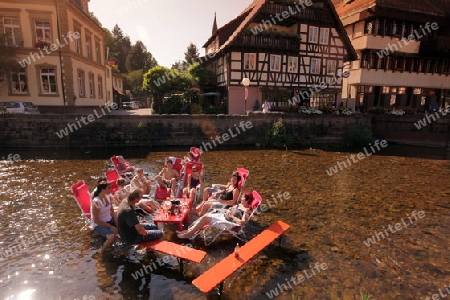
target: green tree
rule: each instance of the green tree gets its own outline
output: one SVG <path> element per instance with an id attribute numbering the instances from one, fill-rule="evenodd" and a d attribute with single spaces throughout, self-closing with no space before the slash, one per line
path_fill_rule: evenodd
<path id="1" fill-rule="evenodd" d="M 148 52 L 146 47 L 141 41 L 137 41 L 131 48 L 127 56 L 126 63 L 126 67 L 129 71 L 140 70 L 138 69 L 144 70 L 148 70 L 157 65 L 157 63 L 152 54 Z"/>
<path id="2" fill-rule="evenodd" d="M 177 70 L 170 70 L 176 75 L 171 82 L 171 92 L 174 93 L 183 93 L 188 89 L 193 86 L 197 84 L 196 82 L 189 73 L 185 72 L 180 72 Z"/>
<path id="3" fill-rule="evenodd" d="M 136 70 L 128 72 L 129 73 L 124 74 L 124 85 L 125 89 L 129 89 L 132 93 L 134 95 L 142 95 L 146 94 L 143 90 L 143 84 L 142 86 L 143 78 L 143 71 L 141 68 L 140 70 Z"/>
<path id="4" fill-rule="evenodd" d="M 152 107 L 156 114 L 160 112 L 160 106 L 163 99 L 165 93 L 172 91 L 172 81 L 177 75 L 175 71 L 162 66 L 156 66 L 151 68 L 148 72 L 144 74 L 143 79 L 143 90 L 149 92 L 153 99 Z"/>
<path id="5" fill-rule="evenodd" d="M 211 70 L 206 68 L 202 65 L 197 62 L 193 64 L 188 68 L 188 72 L 196 82 L 197 82 L 198 86 L 203 87 L 207 86 L 212 85 L 215 83 L 215 73 Z"/>
<path id="6" fill-rule="evenodd" d="M 114 37 L 110 31 L 107 28 L 103 28 L 104 34 L 105 32 L 105 36 L 104 43 L 105 41 L 105 46 L 108 50 L 110 58 L 111 57 L 117 57 L 119 54 L 118 46 L 115 41 Z M 109 58 L 108 56 L 107 59 Z"/>
<path id="7" fill-rule="evenodd" d="M 144 74 L 143 83 L 143 90 L 148 92 L 152 95 L 153 99 L 153 108 L 156 113 L 160 113 L 160 106 L 165 95 L 168 94 L 181 94 L 186 92 L 186 91 L 197 83 L 195 81 L 189 73 L 185 72 L 181 72 L 176 69 L 169 69 L 165 67 L 159 66 L 151 68 L 148 72 Z"/>
<path id="8" fill-rule="evenodd" d="M 127 72 L 126 64 L 127 56 L 131 49 L 131 42 L 129 36 L 124 35 L 122 29 L 116 24 L 113 29 L 112 34 L 114 38 L 114 40 L 117 46 L 117 54 L 115 57 L 119 62 L 119 69 L 123 72 Z"/>
<path id="9" fill-rule="evenodd" d="M 186 71 L 186 63 L 183 61 L 180 60 L 176 61 L 173 65 L 172 63 L 171 69 L 175 69 L 180 71 L 181 72 Z"/>
<path id="10" fill-rule="evenodd" d="M 191 65 L 194 63 L 199 61 L 199 52 L 197 46 L 195 45 L 191 42 L 187 48 L 187 50 L 184 54 L 185 58 L 185 63 L 186 61 L 187 65 Z"/>

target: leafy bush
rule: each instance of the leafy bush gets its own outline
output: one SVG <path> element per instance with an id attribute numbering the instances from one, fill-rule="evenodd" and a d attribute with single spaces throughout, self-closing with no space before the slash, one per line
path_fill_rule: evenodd
<path id="1" fill-rule="evenodd" d="M 379 114 L 384 114 L 385 110 L 383 107 L 378 106 L 376 107 L 372 107 L 368 109 L 368 112 L 372 114 L 381 115 Z"/>
<path id="2" fill-rule="evenodd" d="M 196 103 L 192 103 L 190 107 L 190 112 L 192 115 L 199 114 L 203 114 L 203 110 L 201 106 L 202 105 L 200 105 Z"/>
<path id="3" fill-rule="evenodd" d="M 4 106 L 0 106 L 0 115 L 4 115 L 8 114 L 7 110 L 6 109 Z"/>
<path id="4" fill-rule="evenodd" d="M 367 146 L 368 144 L 373 142 L 374 140 L 373 136 L 371 131 L 365 128 L 361 127 L 353 127 L 346 131 L 344 135 L 344 141 L 347 146 L 351 148 L 359 148 Z"/>
<path id="5" fill-rule="evenodd" d="M 301 113 L 306 114 L 316 114 L 320 115 L 324 113 L 320 110 L 312 107 L 302 107 L 300 110 Z"/>
<path id="6" fill-rule="evenodd" d="M 282 121 L 278 121 L 267 125 L 265 131 L 265 143 L 267 146 L 282 147 L 287 147 L 289 142 L 289 138 L 286 132 L 286 129 Z"/>
<path id="7" fill-rule="evenodd" d="M 353 113 L 350 109 L 346 108 L 342 109 L 340 109 L 336 110 L 333 114 L 340 115 L 352 115 Z"/>
<path id="8" fill-rule="evenodd" d="M 294 113 L 298 112 L 299 108 L 299 106 L 297 105 L 287 105 L 289 106 L 285 106 L 281 107 L 281 111 L 286 112 Z"/>
<path id="9" fill-rule="evenodd" d="M 388 114 L 393 115 L 404 115 L 405 113 L 405 111 L 400 109 L 394 108 L 390 110 L 389 109 Z"/>
<path id="10" fill-rule="evenodd" d="M 406 107 L 402 109 L 405 111 L 405 115 L 412 115 L 414 114 L 414 110 L 410 107 Z"/>
<path id="11" fill-rule="evenodd" d="M 218 105 L 214 106 L 209 106 L 204 108 L 204 113 L 207 114 L 226 114 L 226 106 L 224 105 Z"/>
<path id="12" fill-rule="evenodd" d="M 160 113 L 163 114 L 178 114 L 183 113 L 182 109 L 184 105 L 184 103 L 183 98 L 179 95 L 173 95 L 165 99 L 161 104 L 160 109 Z"/>
<path id="13" fill-rule="evenodd" d="M 321 107 L 320 105 L 318 109 L 324 113 L 325 114 L 333 114 L 336 110 L 335 108 L 328 106 L 322 105 Z"/>

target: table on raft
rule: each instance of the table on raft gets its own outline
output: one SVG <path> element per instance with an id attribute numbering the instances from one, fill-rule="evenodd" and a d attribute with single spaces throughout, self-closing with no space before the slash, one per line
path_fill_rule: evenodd
<path id="1" fill-rule="evenodd" d="M 177 198 L 176 200 L 180 201 L 180 210 L 178 214 L 171 214 L 165 211 L 164 207 L 165 203 L 163 202 L 163 206 L 158 213 L 153 219 L 154 224 L 158 226 L 158 223 L 171 223 L 178 224 L 179 230 L 183 230 L 183 223 L 189 222 L 189 214 L 192 204 L 192 198 Z"/>

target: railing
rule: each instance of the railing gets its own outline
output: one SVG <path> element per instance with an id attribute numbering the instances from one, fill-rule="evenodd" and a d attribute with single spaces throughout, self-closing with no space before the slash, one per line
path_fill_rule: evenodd
<path id="1" fill-rule="evenodd" d="M 450 46 L 450 37 L 449 37 L 440 36 L 420 41 L 420 48 L 419 52 L 425 54 L 427 54 L 432 53 L 430 54 L 438 53 L 442 51 L 446 51 L 449 52 L 448 47 L 449 44 Z"/>
<path id="2" fill-rule="evenodd" d="M 234 43 L 235 46 L 240 46 L 260 48 L 279 49 L 290 51 L 299 51 L 300 47 L 300 42 L 298 38 L 294 37 L 273 36 L 259 35 L 248 34 L 244 34 L 237 37 Z"/>
<path id="3" fill-rule="evenodd" d="M 333 22 L 333 17 L 330 11 L 322 9 L 307 7 L 303 8 L 300 4 L 294 5 L 290 5 L 283 3 L 268 3 L 261 8 L 261 12 L 273 16 L 277 14 L 281 14 L 284 12 L 288 12 L 290 17 L 306 20 L 318 21 L 328 23 Z"/>

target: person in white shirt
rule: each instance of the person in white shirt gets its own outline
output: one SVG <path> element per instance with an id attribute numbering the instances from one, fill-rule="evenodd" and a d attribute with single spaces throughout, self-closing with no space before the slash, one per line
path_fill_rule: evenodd
<path id="1" fill-rule="evenodd" d="M 271 107 L 267 100 L 262 104 L 262 109 L 263 113 L 266 113 L 270 112 Z"/>

